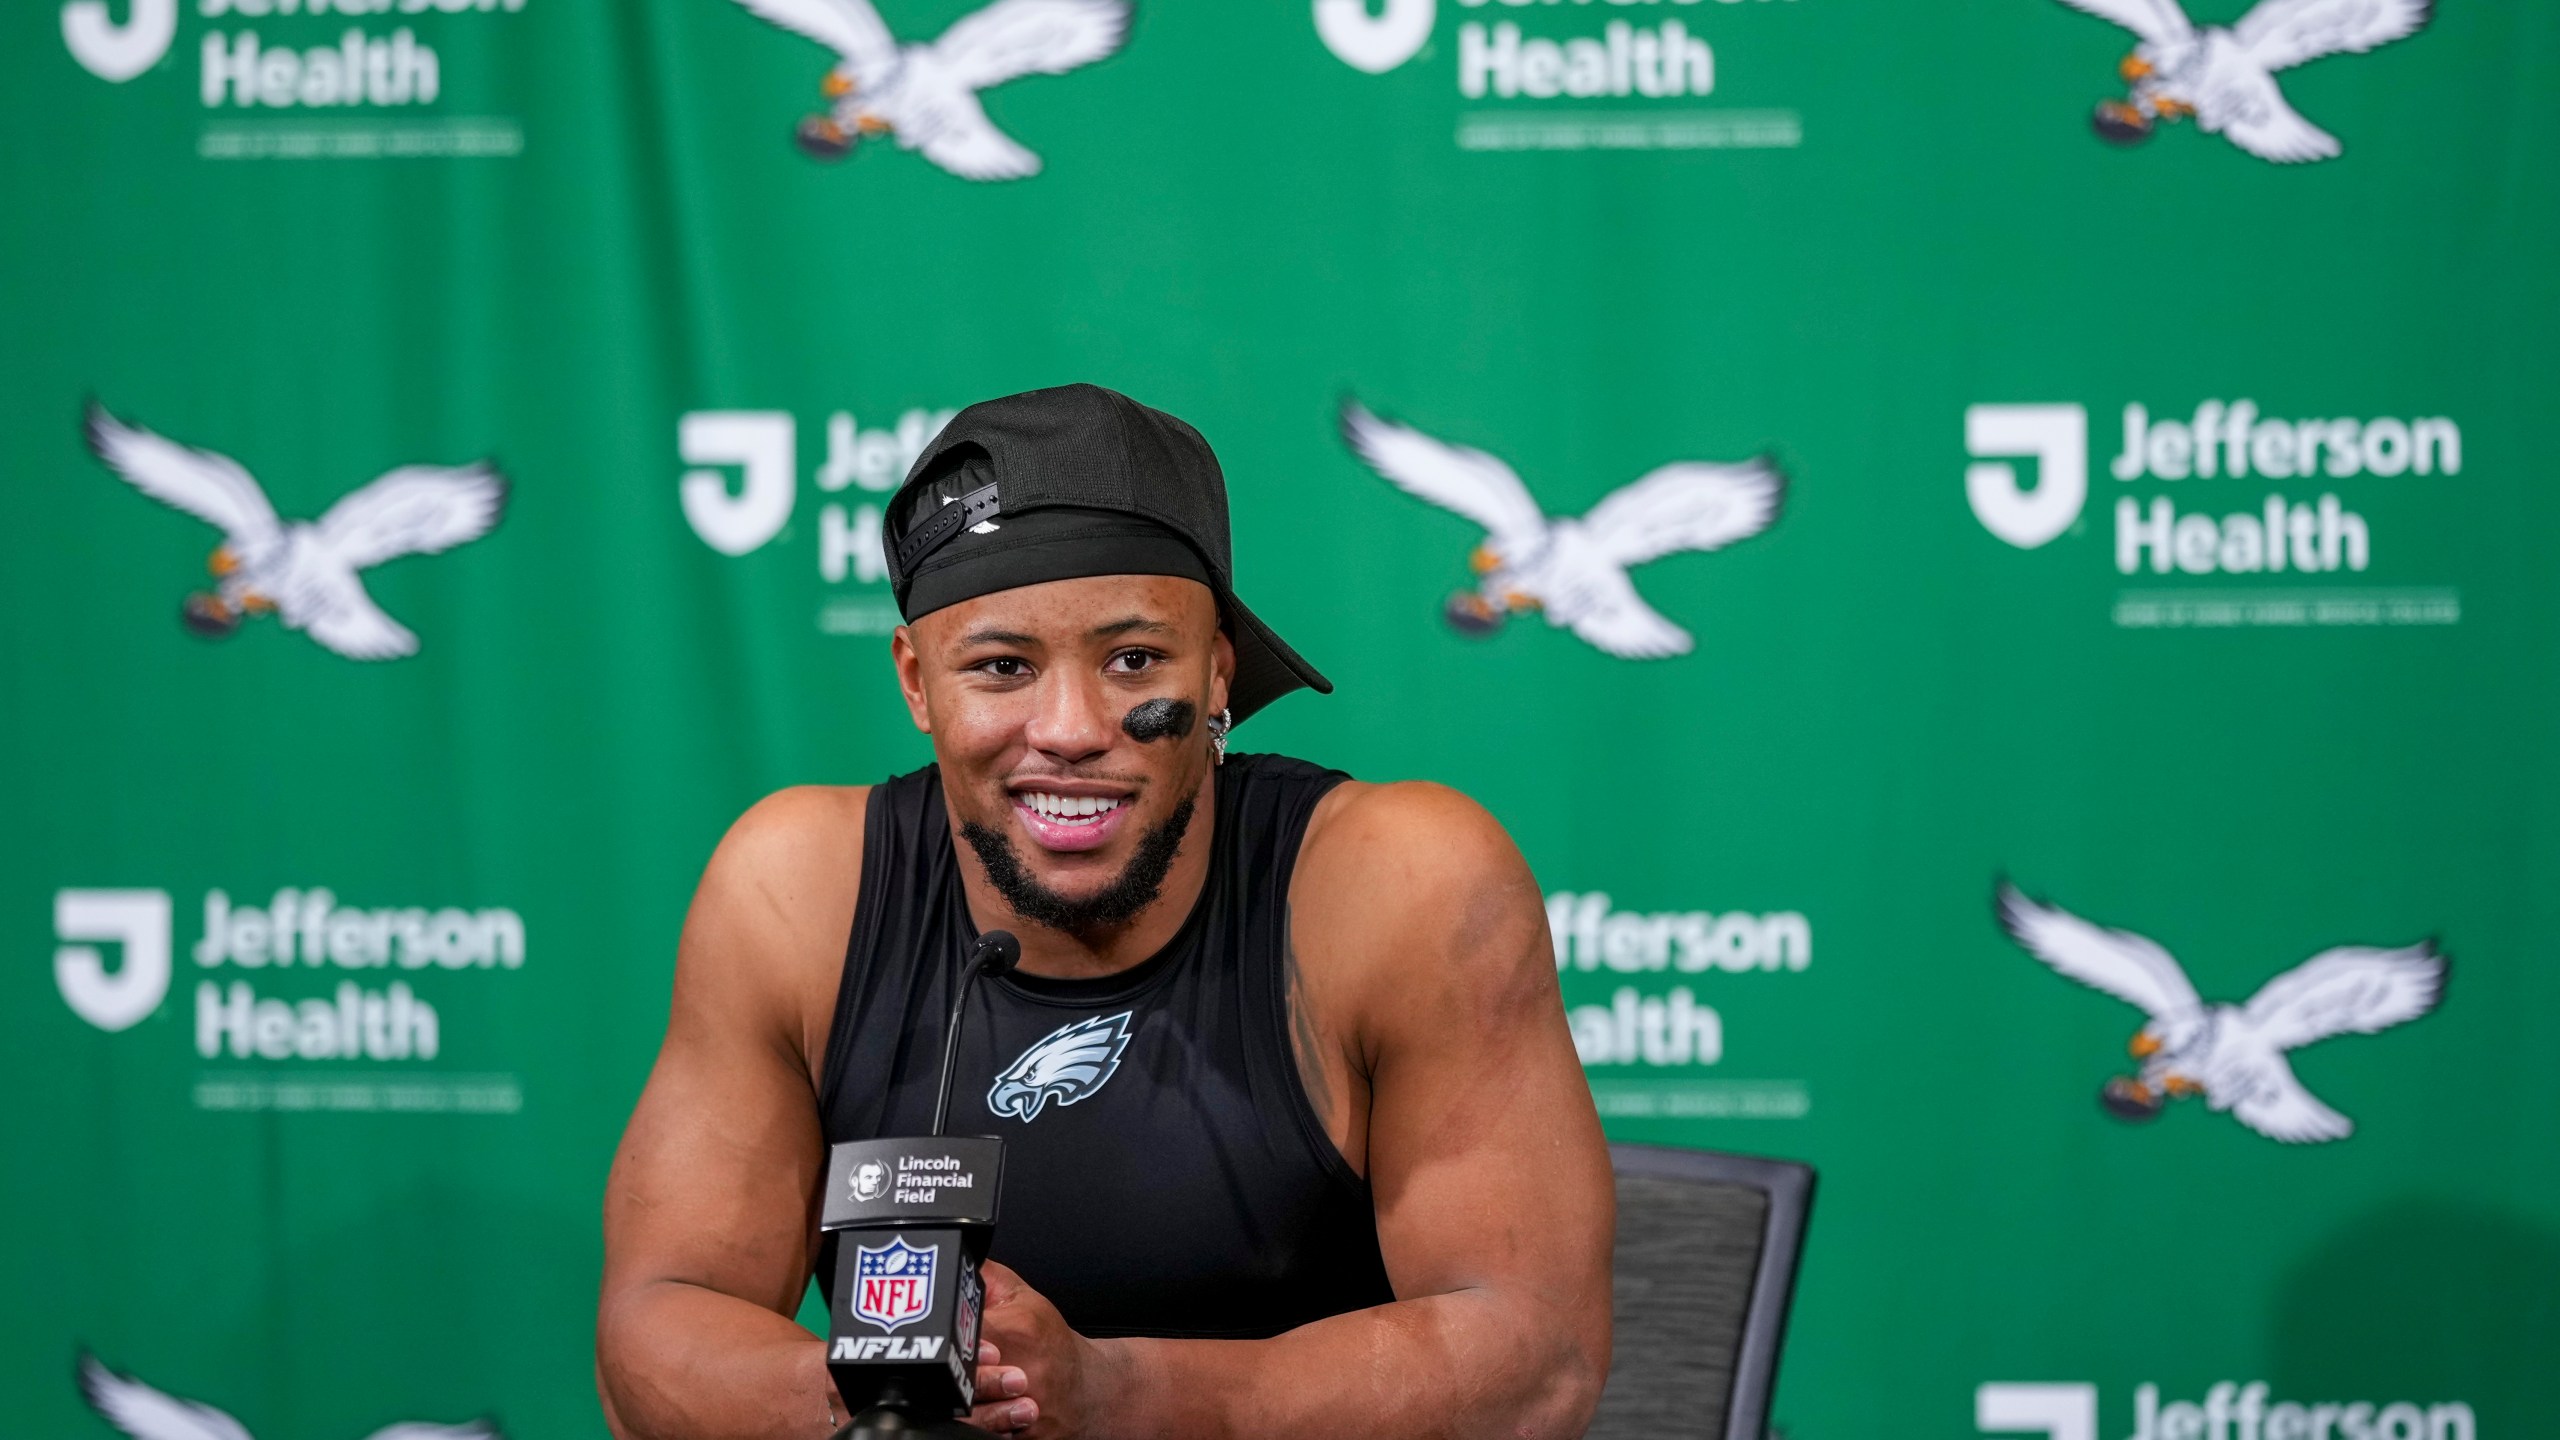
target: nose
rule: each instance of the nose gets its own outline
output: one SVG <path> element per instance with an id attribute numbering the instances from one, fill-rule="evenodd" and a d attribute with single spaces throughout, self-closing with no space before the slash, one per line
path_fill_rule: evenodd
<path id="1" fill-rule="evenodd" d="M 1041 678 L 1037 706 L 1025 728 L 1024 739 L 1029 746 L 1061 764 L 1072 765 L 1098 757 L 1110 748 L 1116 728 L 1097 677 L 1074 674 L 1062 668 Z"/>

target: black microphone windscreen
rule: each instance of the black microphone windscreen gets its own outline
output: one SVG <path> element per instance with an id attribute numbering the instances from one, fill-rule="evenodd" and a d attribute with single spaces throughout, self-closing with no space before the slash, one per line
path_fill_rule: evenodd
<path id="1" fill-rule="evenodd" d="M 1007 931 L 998 930 L 984 933 L 978 941 L 978 966 L 983 974 L 996 976 L 1008 973 L 1018 964 L 1021 956 L 1021 945 L 1016 936 Z"/>

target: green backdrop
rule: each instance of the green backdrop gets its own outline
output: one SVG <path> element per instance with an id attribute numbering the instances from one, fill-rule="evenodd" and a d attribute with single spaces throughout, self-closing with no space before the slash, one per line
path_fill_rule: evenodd
<path id="1" fill-rule="evenodd" d="M 1776 1413 L 1791 1437 L 1962 1436 L 1997 1427 L 2149 1440 L 2540 1436 L 2560 1410 L 2560 1050 L 2547 1039 L 2560 911 L 2551 415 L 2560 11 L 2451 0 L 2413 36 L 2267 73 L 2271 28 L 2388 22 L 2381 0 L 2196 0 L 2201 37 L 2154 66 L 2207 108 L 2127 147 L 2091 131 L 2135 36 L 2056 0 L 1142 4 L 1107 59 L 989 86 L 984 108 L 1043 168 L 980 183 L 878 137 L 831 165 L 793 145 L 834 56 L 729 0 L 43 0 L 0 18 L 0 474 L 12 511 L 0 581 L 0 934 L 6 935 L 0 1391 L 30 1435 L 107 1436 L 72 1381 L 80 1352 L 280 1440 L 490 1414 L 517 1440 L 590 1434 L 599 1188 L 662 1027 L 675 935 L 696 873 L 729 819 L 779 785 L 874 780 L 927 757 L 894 693 L 867 523 L 940 413 L 1001 392 L 1089 378 L 1194 421 L 1228 467 L 1243 593 L 1339 684 L 1257 716 L 1238 743 L 1463 788 L 1509 826 L 1553 899 L 1566 995 L 1613 1136 L 1806 1158 L 1823 1176 Z M 2160 944 L 2211 1001 L 2234 1001 L 2329 946 L 2439 944 L 2455 968 L 2431 1014 L 2293 1051 L 2297 1076 L 2354 1134 L 2287 1145 L 2192 1097 L 2137 1125 L 2097 1103 L 2142 1016 L 2038 962 L 1992 919 L 1998 880 Z M 1550 516 L 1575 517 L 1658 465 L 1773 457 L 1790 481 L 1773 526 L 1627 572 L 1692 650 L 1622 659 L 1525 609 L 1485 637 L 1445 622 L 1481 527 L 1389 485 L 1341 440 L 1344 400 L 1509 464 Z M 494 530 L 356 577 L 418 651 L 357 661 L 262 613 L 211 640 L 180 623 L 221 535 L 122 480 L 83 436 L 86 405 L 237 462 L 291 522 L 397 467 L 493 461 L 511 486 Z M 2276 164 L 2229 138 L 2268 121 L 2270 93 L 2336 140 L 2336 158 Z M 942 36 L 977 0 L 878 0 L 898 37 Z M 2270 497 L 2289 567 L 2265 568 Z"/>

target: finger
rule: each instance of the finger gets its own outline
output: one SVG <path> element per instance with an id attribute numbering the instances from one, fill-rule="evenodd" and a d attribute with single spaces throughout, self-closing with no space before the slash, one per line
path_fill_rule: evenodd
<path id="1" fill-rule="evenodd" d="M 982 1404 L 973 1407 L 970 1418 L 972 1424 L 997 1433 L 1007 1433 L 1025 1429 L 1037 1421 L 1039 1413 L 1036 1401 L 1026 1398 Z"/>
<path id="2" fill-rule="evenodd" d="M 976 1363 L 981 1366 L 995 1365 L 1001 1362 L 1002 1356 L 998 1347 L 993 1342 L 982 1340 L 977 1347 Z"/>
<path id="3" fill-rule="evenodd" d="M 1029 1386 L 1026 1372 L 1020 1368 L 982 1365 L 976 1370 L 975 1381 L 976 1393 L 991 1400 L 1028 1394 Z"/>
<path id="4" fill-rule="evenodd" d="M 1000 1303 L 1011 1298 L 1014 1292 L 1028 1288 L 1016 1272 L 999 1262 L 990 1259 L 983 1262 L 981 1269 L 982 1278 L 986 1286 L 986 1301 L 990 1304 Z"/>

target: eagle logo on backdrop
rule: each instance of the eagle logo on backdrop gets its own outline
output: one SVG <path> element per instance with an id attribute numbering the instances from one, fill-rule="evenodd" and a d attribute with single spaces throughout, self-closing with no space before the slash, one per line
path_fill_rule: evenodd
<path id="1" fill-rule="evenodd" d="M 2205 133 L 2219 134 L 2250 154 L 2281 164 L 2331 159 L 2341 153 L 2341 142 L 2294 111 L 2282 94 L 2274 73 L 2331 54 L 2364 52 L 2415 33 L 2429 20 L 2433 0 L 2261 0 L 2232 27 L 2195 27 L 2175 0 L 2062 0 L 2066 4 L 2119 24 L 2136 35 L 2139 44 L 2118 66 L 2130 89 L 2126 99 L 2101 101 L 2092 119 L 2099 136 L 2118 144 L 2133 144 L 2149 138 L 2159 123 L 2193 117 Z"/>
<path id="2" fill-rule="evenodd" d="M 1030 1122 L 1053 1100 L 1061 1106 L 1073 1105 L 1095 1093 L 1114 1074 L 1127 1043 L 1132 1011 L 1067 1024 L 1030 1046 L 996 1078 L 986 1097 L 990 1112 Z"/>
<path id="3" fill-rule="evenodd" d="M 89 1405 L 102 1419 L 133 1440 L 251 1440 L 250 1432 L 234 1417 L 210 1405 L 170 1395 L 129 1375 L 114 1372 L 91 1355 L 82 1354 L 78 1369 L 78 1384 Z M 412 1422 L 394 1423 L 373 1432 L 366 1440 L 501 1440 L 500 1432 L 490 1422 L 476 1421 L 458 1425 Z"/>
<path id="4" fill-rule="evenodd" d="M 884 1246 L 857 1246 L 856 1291 L 851 1310 L 855 1317 L 891 1331 L 931 1314 L 938 1251 L 914 1246 L 897 1236 Z"/>
<path id="5" fill-rule="evenodd" d="M 1001 0 L 962 17 L 931 43 L 900 45 L 869 0 L 738 0 L 745 8 L 771 23 L 826 45 L 841 57 L 820 84 L 829 108 L 800 122 L 795 136 L 803 151 L 821 160 L 840 160 L 865 139 L 886 136 L 956 176 L 981 181 L 1020 179 L 1040 171 L 1040 157 L 1002 132 L 986 116 L 977 92 L 1028 74 L 1061 74 L 1108 57 L 1122 45 L 1131 11 L 1127 0 Z"/>
<path id="6" fill-rule="evenodd" d="M 2354 1123 L 2311 1094 L 2293 1074 L 2286 1052 L 2338 1034 L 2372 1034 L 2427 1015 L 2440 1000 L 2449 962 L 2427 942 L 2395 949 L 2355 946 L 2333 947 L 2267 982 L 2243 1005 L 2204 1002 L 2177 961 L 2158 943 L 2131 932 L 2099 926 L 2054 906 L 2039 903 L 2005 882 L 1998 889 L 1995 908 L 2003 929 L 2030 954 L 2063 975 L 2135 1005 L 2148 1017 L 2127 1048 L 2140 1065 L 2137 1076 L 2110 1078 L 2101 1094 L 2108 1111 L 2135 1122 L 2156 1118 L 2171 1100 L 2202 1095 L 2211 1111 L 2226 1112 L 2261 1135 L 2287 1143 L 2328 1142 L 2350 1136 Z"/>
<path id="7" fill-rule="evenodd" d="M 1390 483 L 1478 523 L 1487 533 L 1469 559 L 1480 583 L 1449 598 L 1444 614 L 1452 629 L 1480 636 L 1498 629 L 1510 613 L 1534 610 L 1606 653 L 1631 660 L 1683 655 L 1695 647 L 1691 634 L 1656 611 L 1637 593 L 1628 568 L 1678 551 L 1713 551 L 1766 531 L 1778 516 L 1788 481 L 1768 456 L 1733 464 L 1678 462 L 1659 467 L 1601 500 L 1583 517 L 1550 519 L 1512 468 L 1490 453 L 1440 440 L 1348 401 L 1342 410 L 1341 430 L 1352 451 Z"/>
<path id="8" fill-rule="evenodd" d="M 487 463 L 456 467 L 401 465 L 340 499 L 316 521 L 283 521 L 249 471 L 227 456 L 181 444 L 119 419 L 93 403 L 85 420 L 88 443 L 103 463 L 144 494 L 220 528 L 224 536 L 207 561 L 216 587 L 187 596 L 181 612 L 186 627 L 209 638 L 229 635 L 247 618 L 267 613 L 346 659 L 381 660 L 409 656 L 419 649 L 418 636 L 383 611 L 366 592 L 357 572 L 403 555 L 439 553 L 485 535 L 499 520 L 507 494 L 505 480 Z"/>

